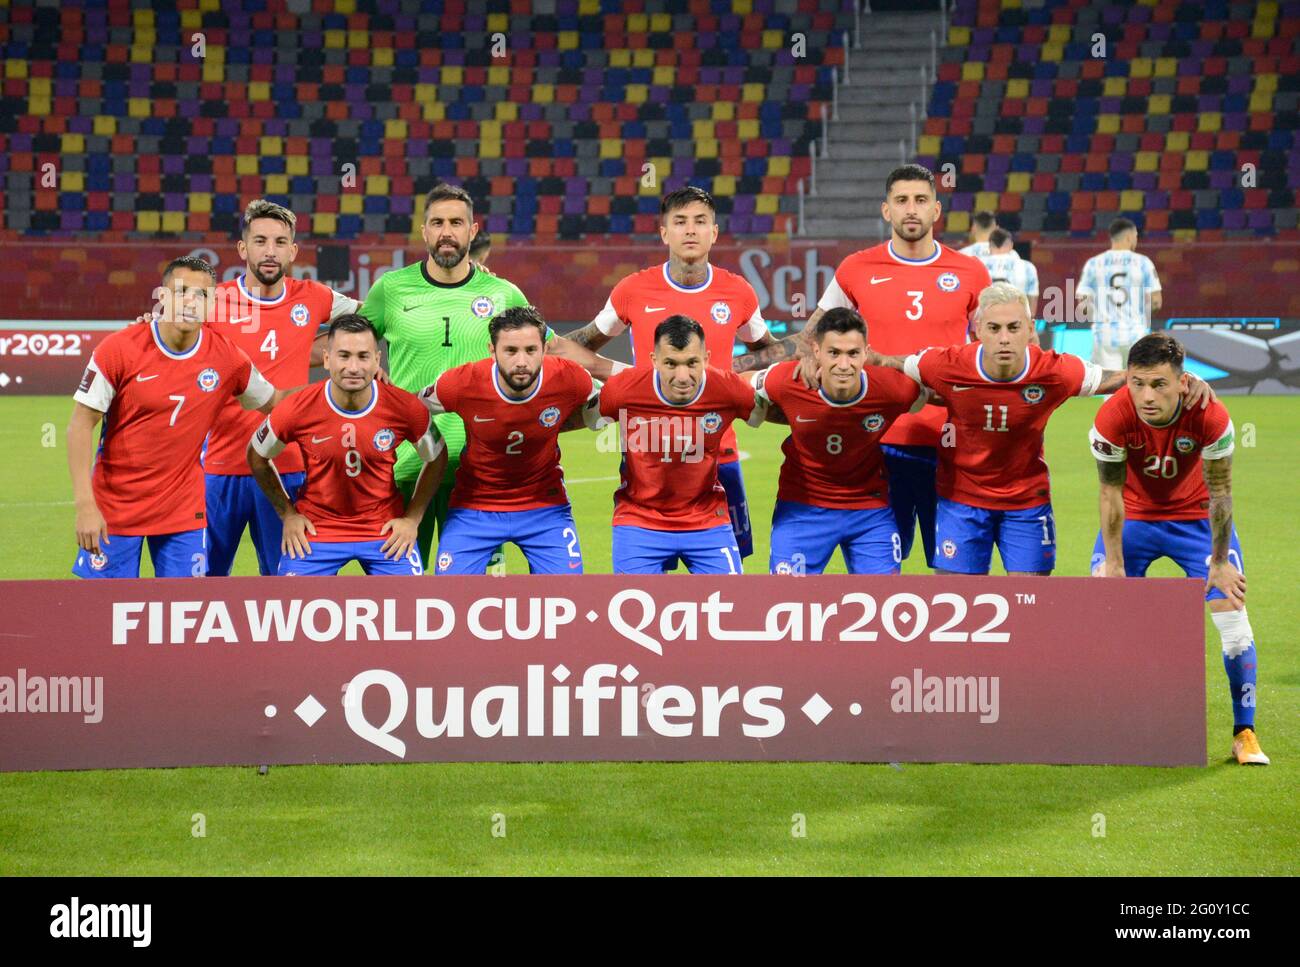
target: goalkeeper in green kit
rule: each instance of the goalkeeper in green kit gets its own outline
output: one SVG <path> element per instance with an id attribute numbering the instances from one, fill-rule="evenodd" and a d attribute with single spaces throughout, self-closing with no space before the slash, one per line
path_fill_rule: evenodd
<path id="1" fill-rule="evenodd" d="M 398 387 L 417 393 L 451 368 L 490 357 L 489 320 L 506 309 L 529 304 L 517 286 L 474 265 L 468 257 L 469 244 L 476 233 L 472 199 L 462 188 L 444 184 L 436 186 L 425 198 L 422 235 L 428 250 L 427 260 L 385 273 L 372 286 L 360 311 L 388 345 L 389 380 Z M 433 504 L 434 514 L 426 514 L 419 529 L 418 546 L 427 571 L 432 571 L 429 561 L 435 521 L 441 530 L 465 437 L 464 423 L 455 414 L 439 414 L 433 418 L 447 445 L 449 465 Z M 409 500 L 422 466 L 421 456 L 408 442 L 400 446 L 393 476 L 400 492 Z M 547 330 L 547 351 L 565 356 L 567 342 Z"/>

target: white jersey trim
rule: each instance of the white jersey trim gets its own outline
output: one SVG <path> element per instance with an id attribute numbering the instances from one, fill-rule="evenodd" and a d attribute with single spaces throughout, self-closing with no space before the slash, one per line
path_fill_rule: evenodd
<path id="1" fill-rule="evenodd" d="M 198 338 L 190 349 L 182 353 L 178 353 L 170 349 L 161 338 L 158 319 L 150 322 L 150 330 L 157 348 L 169 359 L 179 360 L 192 358 L 197 353 L 203 342 L 204 327 L 201 325 L 198 331 Z"/>
<path id="2" fill-rule="evenodd" d="M 338 406 L 333 400 L 330 392 L 331 380 L 326 380 L 323 385 L 324 396 L 328 406 L 337 414 L 347 419 L 354 419 L 366 416 L 374 409 L 378 402 L 380 390 L 378 379 L 371 382 L 372 395 L 369 403 L 360 410 L 350 411 Z"/>
<path id="3" fill-rule="evenodd" d="M 605 305 L 592 321 L 602 333 L 611 337 L 619 335 L 629 327 L 619 316 L 612 304 L 612 294 L 607 300 Z"/>
<path id="4" fill-rule="evenodd" d="M 662 268 L 662 270 L 665 281 L 674 289 L 680 292 L 687 293 L 697 293 L 702 292 L 708 289 L 713 279 L 713 268 L 711 264 L 706 263 L 707 275 L 704 282 L 696 286 L 691 287 L 685 286 L 675 282 L 671 277 L 669 269 L 669 262 L 664 262 Z"/>
<path id="5" fill-rule="evenodd" d="M 255 365 L 251 365 L 249 379 L 246 390 L 237 398 L 244 409 L 255 410 L 259 409 L 273 398 L 276 388 L 264 378 Z"/>
<path id="6" fill-rule="evenodd" d="M 99 368 L 92 354 L 87 367 L 87 373 L 93 373 L 91 384 L 84 392 L 79 389 L 74 393 L 74 400 L 90 408 L 103 413 L 107 413 L 116 394 L 116 390 Z"/>

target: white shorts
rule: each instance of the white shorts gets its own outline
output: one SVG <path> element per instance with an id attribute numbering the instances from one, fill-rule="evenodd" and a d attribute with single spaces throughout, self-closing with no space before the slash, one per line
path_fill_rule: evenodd
<path id="1" fill-rule="evenodd" d="M 1126 369 L 1130 345 L 1110 347 L 1102 345 L 1098 340 L 1094 339 L 1091 361 L 1105 370 L 1114 370 L 1121 371 Z"/>

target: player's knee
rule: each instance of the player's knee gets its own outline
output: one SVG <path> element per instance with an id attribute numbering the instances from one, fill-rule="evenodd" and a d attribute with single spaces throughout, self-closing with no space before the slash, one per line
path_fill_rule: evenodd
<path id="1" fill-rule="evenodd" d="M 1224 656 L 1231 659 L 1240 656 L 1254 644 L 1253 634 L 1245 608 L 1239 611 L 1235 610 L 1212 613 L 1212 618 L 1220 634 L 1222 649 Z"/>

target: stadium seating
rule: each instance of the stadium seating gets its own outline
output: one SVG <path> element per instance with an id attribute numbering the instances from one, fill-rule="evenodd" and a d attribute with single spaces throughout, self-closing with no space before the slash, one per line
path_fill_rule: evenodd
<path id="1" fill-rule="evenodd" d="M 0 6 L 3 88 L 0 98 L 0 171 L 5 183 L 4 229 L 7 235 L 94 232 L 129 238 L 167 232 L 228 238 L 249 198 L 267 196 L 302 213 L 309 233 L 347 239 L 410 236 L 417 196 L 442 179 L 460 182 L 479 199 L 487 231 L 548 239 L 600 234 L 653 235 L 663 185 L 700 184 L 716 195 L 725 229 L 738 234 L 786 233 L 795 206 L 796 182 L 808 173 L 808 142 L 821 134 L 821 105 L 831 99 L 831 70 L 843 62 L 842 33 L 853 5 L 802 0 L 560 0 L 427 3 L 417 13 L 395 0 L 302 0 L 283 13 L 265 0 L 182 0 L 177 10 L 73 0 L 54 7 Z M 804 33 L 807 47 L 795 58 L 790 37 Z M 656 167 L 655 184 L 642 184 L 647 162 Z"/>
<path id="2" fill-rule="evenodd" d="M 957 186 L 948 201 L 947 230 L 964 233 L 973 210 L 992 209 L 1012 231 L 1092 237 L 1118 214 L 1135 219 L 1148 235 L 1207 240 L 1240 235 L 1297 235 L 1296 189 L 1300 186 L 1300 152 L 1295 151 L 1300 120 L 1300 3 L 1166 2 L 1098 4 L 1085 0 L 962 0 L 954 8 L 917 153 L 922 164 L 956 166 Z"/>

